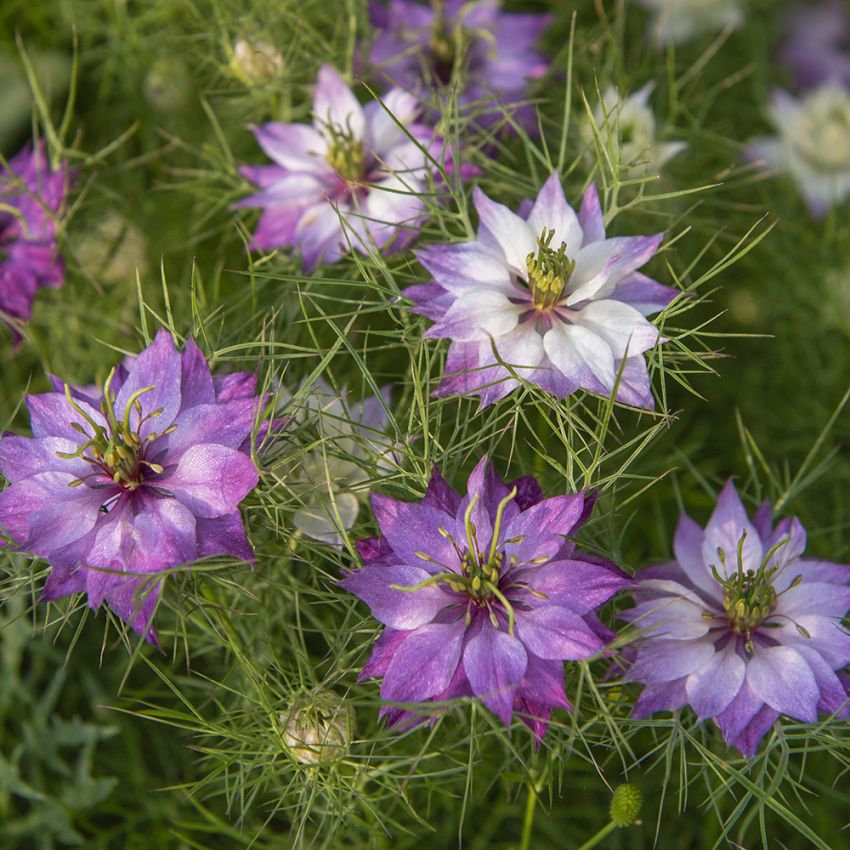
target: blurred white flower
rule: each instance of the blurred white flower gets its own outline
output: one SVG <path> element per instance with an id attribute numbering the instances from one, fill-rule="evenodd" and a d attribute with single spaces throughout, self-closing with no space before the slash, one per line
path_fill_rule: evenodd
<path id="1" fill-rule="evenodd" d="M 654 20 L 649 30 L 654 41 L 661 45 L 685 42 L 703 33 L 718 31 L 726 27 L 736 28 L 744 22 L 743 0 L 634 0 L 638 5 L 654 14 Z"/>
<path id="2" fill-rule="evenodd" d="M 118 212 L 110 211 L 88 228 L 85 233 L 78 237 L 75 250 L 77 262 L 87 274 L 102 282 L 110 284 L 132 284 L 135 280 L 137 269 L 140 275 L 144 273 L 148 267 L 147 242 L 143 232 Z"/>
<path id="3" fill-rule="evenodd" d="M 230 67 L 234 74 L 243 82 L 248 85 L 253 85 L 267 82 L 282 74 L 284 63 L 283 58 L 280 53 L 275 47 L 262 40 L 239 37 L 234 44 L 231 63 Z"/>
<path id="4" fill-rule="evenodd" d="M 656 123 L 655 116 L 649 104 L 649 98 L 655 86 L 655 82 L 650 82 L 623 100 L 614 86 L 609 86 L 603 94 L 601 103 L 594 109 L 592 125 L 588 119 L 582 127 L 587 143 L 593 140 L 595 125 L 603 140 L 619 145 L 619 161 L 626 176 L 637 176 L 659 172 L 668 161 L 687 147 L 684 141 L 657 142 L 656 137 Z"/>
<path id="5" fill-rule="evenodd" d="M 390 387 L 381 388 L 381 397 L 371 397 L 349 405 L 346 390 L 338 392 L 321 378 L 313 384 L 305 398 L 292 416 L 294 424 L 303 424 L 310 433 L 305 439 L 305 451 L 299 455 L 289 481 L 291 488 L 301 496 L 302 505 L 294 514 L 293 523 L 305 535 L 328 544 L 342 545 L 342 531 L 348 531 L 356 521 L 361 500 L 368 495 L 372 476 L 366 471 L 371 468 L 388 472 L 395 467 L 395 446 L 386 434 Z M 287 393 L 281 392 L 282 401 L 287 401 Z"/>
<path id="6" fill-rule="evenodd" d="M 143 84 L 143 95 L 152 108 L 163 113 L 176 113 L 181 111 L 185 106 L 188 100 L 191 88 L 191 78 L 185 65 L 179 58 L 166 56 L 155 60 L 146 75 Z"/>
<path id="7" fill-rule="evenodd" d="M 786 92 L 778 90 L 774 93 L 770 109 L 770 117 L 778 132 L 777 136 L 759 138 L 750 145 L 745 154 L 746 158 L 768 169 L 788 173 L 793 178 L 813 216 L 822 218 L 832 207 L 840 204 L 850 196 L 850 92 L 839 84 L 830 82 L 811 91 L 799 100 Z"/>
<path id="8" fill-rule="evenodd" d="M 300 763 L 312 765 L 334 761 L 344 756 L 347 752 L 354 734 L 355 716 L 353 708 L 332 691 L 318 691 L 297 698 L 287 711 L 282 712 L 279 717 L 283 730 L 282 736 L 284 745 L 291 756 Z"/>

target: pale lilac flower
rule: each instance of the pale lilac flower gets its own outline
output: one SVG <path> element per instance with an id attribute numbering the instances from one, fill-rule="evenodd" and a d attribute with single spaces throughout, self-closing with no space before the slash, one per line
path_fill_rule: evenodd
<path id="1" fill-rule="evenodd" d="M 319 379 L 309 389 L 303 401 L 290 418 L 290 431 L 295 423 L 304 427 L 306 448 L 296 452 L 297 459 L 286 483 L 299 495 L 302 503 L 293 516 L 294 525 L 304 534 L 316 540 L 338 546 L 343 544 L 342 532 L 350 531 L 357 519 L 361 500 L 368 495 L 372 478 L 368 470 L 391 471 L 395 445 L 386 432 L 389 420 L 387 412 L 390 401 L 390 386 L 382 388 L 381 397 L 371 396 L 359 402 L 349 402 L 347 390 L 337 391 L 323 379 Z M 292 433 L 289 442 L 297 447 L 299 439 Z M 279 397 L 286 402 L 288 393 L 282 392 Z"/>
<path id="2" fill-rule="evenodd" d="M 809 89 L 830 81 L 839 83 L 850 89 L 850 10 L 844 0 L 824 0 L 816 5 L 797 6 L 787 17 L 786 35 L 780 51 L 780 58 L 792 71 L 796 85 L 802 89 Z"/>
<path id="3" fill-rule="evenodd" d="M 583 135 L 588 145 L 592 145 L 594 138 L 594 125 L 604 144 L 611 144 L 618 152 L 618 160 L 625 176 L 638 176 L 659 172 L 668 161 L 688 147 L 684 141 L 661 142 L 657 140 L 656 121 L 654 113 L 649 104 L 649 98 L 655 86 L 655 82 L 650 82 L 626 98 L 621 98 L 616 88 L 610 85 L 603 94 L 601 103 L 593 112 L 593 124 L 588 120 L 582 125 Z"/>
<path id="4" fill-rule="evenodd" d="M 385 706 L 381 712 L 391 724 L 415 722 L 436 712 L 432 704 L 463 696 L 476 696 L 508 726 L 515 711 L 539 739 L 545 734 L 552 708 L 570 708 L 563 687 L 563 661 L 585 659 L 601 651 L 614 635 L 599 622 L 595 610 L 631 581 L 614 565 L 578 551 L 566 535 L 574 535 L 589 516 L 594 500 L 583 492 L 544 499 L 536 480 L 524 477 L 505 486 L 485 456 L 471 474 L 464 498 L 447 485 L 435 467 L 425 498 L 417 504 L 373 494 L 371 503 L 382 536 L 358 541 L 363 568 L 345 577 L 340 585 L 363 600 L 385 628 L 359 678 L 382 677 L 381 697 L 389 703 L 425 703 L 415 708 Z"/>
<path id="5" fill-rule="evenodd" d="M 435 172 L 434 158 L 439 156 L 442 142 L 430 127 L 416 121 L 420 108 L 415 96 L 394 88 L 381 99 L 361 106 L 337 72 L 327 64 L 321 68 L 313 94 L 313 124 L 290 124 L 274 122 L 253 128 L 258 143 L 275 164 L 243 167 L 240 173 L 262 190 L 240 202 L 237 206 L 260 207 L 263 211 L 251 245 L 257 249 L 295 248 L 300 250 L 304 270 L 313 270 L 320 262 L 332 263 L 354 248 L 366 254 L 377 246 L 385 253 L 400 248 L 413 237 L 427 210 L 422 195 L 427 189 L 429 177 Z"/>
<path id="6" fill-rule="evenodd" d="M 765 502 L 750 521 L 731 480 L 724 488 L 704 531 L 685 514 L 681 517 L 674 541 L 675 562 L 639 571 L 635 607 L 620 615 L 640 629 L 635 661 L 625 678 L 646 684 L 633 712 L 636 717 L 690 705 L 701 719 L 713 718 L 728 744 L 751 756 L 780 713 L 805 722 L 817 722 L 818 712 L 847 716 L 848 680 L 842 671 L 850 661 L 850 636 L 840 623 L 850 605 L 850 566 L 803 557 L 807 534 L 797 519 L 784 519 L 773 527 L 771 505 Z"/>
<path id="7" fill-rule="evenodd" d="M 604 220 L 595 186 L 586 191 L 578 216 L 565 199 L 558 174 L 550 176 L 525 219 L 490 199 L 477 186 L 473 195 L 480 222 L 477 240 L 468 243 L 439 245 L 420 250 L 416 256 L 433 277 L 433 282 L 408 288 L 404 294 L 416 304 L 415 311 L 436 321 L 425 336 L 451 339 L 444 376 L 434 395 L 479 394 L 482 406 L 496 402 L 521 384 L 518 378 L 536 384 L 561 399 L 580 388 L 610 397 L 616 384 L 619 402 L 652 409 L 653 401 L 644 353 L 659 342 L 659 332 L 645 317 L 664 308 L 678 293 L 637 271 L 656 253 L 664 235 L 606 238 Z"/>
<path id="8" fill-rule="evenodd" d="M 501 0 L 452 0 L 426 5 L 408 0 L 391 0 L 386 4 L 373 0 L 370 5 L 370 20 L 376 32 L 371 48 L 370 61 L 379 75 L 390 85 L 397 85 L 411 91 L 422 91 L 425 86 L 447 86 L 460 71 L 463 88 L 458 97 L 460 104 L 473 104 L 477 122 L 489 124 L 504 120 L 506 113 L 530 130 L 536 127 L 535 111 L 527 102 L 529 82 L 544 76 L 549 62 L 534 47 L 553 19 L 548 14 L 512 14 L 501 11 Z M 487 103 L 494 99 L 498 105 L 494 108 Z"/>
<path id="9" fill-rule="evenodd" d="M 769 115 L 778 132 L 777 136 L 761 137 L 750 144 L 745 153 L 745 158 L 768 169 L 790 174 L 812 215 L 821 218 L 833 207 L 842 204 L 850 195 L 850 91 L 837 83 L 826 83 L 798 99 L 779 89 L 773 94 Z"/>
<path id="10" fill-rule="evenodd" d="M 0 527 L 19 549 L 47 559 L 53 568 L 42 594 L 45 601 L 84 591 L 92 609 L 104 603 L 142 635 L 157 642 L 151 620 L 161 587 L 161 571 L 209 556 L 226 555 L 253 562 L 238 504 L 255 486 L 259 476 L 250 455 L 250 440 L 257 406 L 256 376 L 240 372 L 214 380 L 204 356 L 191 339 L 181 356 L 167 331 L 161 329 L 154 342 L 125 367 L 114 368 L 97 396 L 65 386 L 59 391 L 27 397 L 33 439 L 9 434 L 0 439 L 0 469 L 11 485 L 0 494 Z"/>
<path id="11" fill-rule="evenodd" d="M 63 215 L 69 184 L 68 169 L 64 163 L 54 172 L 48 162 L 43 141 L 33 149 L 25 148 L 9 161 L 8 165 L 0 170 L 0 318 L 13 323 L 29 320 L 37 289 L 41 287 L 60 287 L 64 281 L 63 263 L 56 244 L 57 229 Z M 13 326 L 13 336 L 19 337 Z"/>
<path id="12" fill-rule="evenodd" d="M 635 0 L 636 4 L 654 14 L 654 19 L 650 27 L 651 38 L 659 45 L 680 44 L 706 33 L 714 33 L 726 28 L 736 29 L 745 21 L 743 0 Z"/>

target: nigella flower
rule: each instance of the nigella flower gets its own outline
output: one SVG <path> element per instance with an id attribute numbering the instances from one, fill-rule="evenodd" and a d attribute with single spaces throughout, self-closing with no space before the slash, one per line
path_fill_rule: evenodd
<path id="1" fill-rule="evenodd" d="M 636 0 L 636 4 L 655 14 L 650 30 L 653 40 L 662 45 L 683 43 L 705 33 L 711 33 L 727 28 L 737 29 L 745 20 L 742 0 Z"/>
<path id="2" fill-rule="evenodd" d="M 778 136 L 757 138 L 747 149 L 745 157 L 770 169 L 788 173 L 795 182 L 813 217 L 823 217 L 832 207 L 843 203 L 850 195 L 850 91 L 837 83 L 830 82 L 810 91 L 799 100 L 779 89 L 775 92 L 771 102 L 770 117 L 778 132 Z"/>
<path id="3" fill-rule="evenodd" d="M 425 336 L 451 339 L 444 377 L 434 395 L 478 393 L 484 406 L 500 399 L 521 384 L 515 374 L 562 399 L 580 387 L 607 396 L 617 387 L 618 401 L 651 409 L 653 404 L 648 371 L 642 354 L 658 342 L 658 330 L 644 317 L 664 308 L 678 293 L 636 271 L 655 254 L 664 235 L 606 238 L 604 220 L 595 186 L 586 191 L 578 215 L 566 201 L 557 173 L 546 181 L 526 219 L 493 201 L 476 187 L 473 197 L 480 221 L 478 237 L 474 242 L 433 246 L 420 250 L 416 255 L 435 280 L 408 288 L 404 294 L 416 304 L 415 311 L 436 321 Z"/>
<path id="4" fill-rule="evenodd" d="M 619 162 L 626 175 L 634 176 L 660 171 L 667 162 L 687 147 L 684 141 L 659 142 L 656 138 L 656 123 L 655 116 L 649 104 L 649 98 L 655 86 L 655 82 L 650 82 L 623 100 L 615 87 L 609 86 L 602 95 L 602 104 L 594 110 L 593 123 L 586 121 L 582 126 L 584 136 L 588 144 L 592 144 L 594 137 L 594 123 L 604 145 L 610 140 L 619 152 Z"/>
<path id="5" fill-rule="evenodd" d="M 370 484 L 369 466 L 388 471 L 392 468 L 393 443 L 386 434 L 391 387 L 382 388 L 381 397 L 371 396 L 359 402 L 349 402 L 347 390 L 338 392 L 321 378 L 309 390 L 304 401 L 292 417 L 292 422 L 302 424 L 307 430 L 306 449 L 298 453 L 295 467 L 287 482 L 302 497 L 302 506 L 294 512 L 293 524 L 308 537 L 334 545 L 341 545 L 343 541 L 341 532 L 350 530 L 357 518 L 361 500 L 368 492 Z"/>
<path id="6" fill-rule="evenodd" d="M 34 438 L 6 434 L 0 441 L 0 469 L 11 485 L 0 494 L 0 527 L 18 548 L 47 559 L 53 567 L 41 599 L 50 600 L 85 591 L 92 609 L 103 603 L 153 643 L 157 639 L 151 621 L 160 590 L 159 572 L 208 556 L 228 555 L 250 562 L 254 556 L 246 538 L 238 504 L 256 484 L 259 476 L 250 455 L 250 439 L 258 402 L 254 374 L 238 373 L 214 380 L 204 356 L 190 339 L 181 356 L 167 331 L 161 329 L 154 342 L 129 364 L 112 370 L 97 397 L 64 385 L 61 391 L 27 397 Z"/>
<path id="7" fill-rule="evenodd" d="M 781 60 L 789 67 L 799 88 L 809 89 L 830 81 L 839 83 L 850 89 L 850 13 L 844 0 L 825 0 L 819 4 L 796 7 L 787 17 L 786 36 L 780 51 Z"/>
<path id="8" fill-rule="evenodd" d="M 359 678 L 382 677 L 381 698 L 392 703 L 428 703 L 475 695 L 508 726 L 515 711 L 539 739 L 545 734 L 552 707 L 570 708 L 563 687 L 563 660 L 585 659 L 601 650 L 613 635 L 599 622 L 595 610 L 631 580 L 614 565 L 582 553 L 565 536 L 575 534 L 592 511 L 593 499 L 582 492 L 545 499 L 535 479 L 523 477 L 505 486 L 485 456 L 470 475 L 467 494 L 462 497 L 447 485 L 435 467 L 425 499 L 413 504 L 374 494 L 371 503 L 382 536 L 357 543 L 364 567 L 342 579 L 341 586 L 364 600 L 385 628 Z M 389 724 L 413 722 L 435 711 L 424 704 L 417 709 L 383 707 Z"/>
<path id="9" fill-rule="evenodd" d="M 427 6 L 410 0 L 391 0 L 387 5 L 373 0 L 370 5 L 370 19 L 376 34 L 371 48 L 370 61 L 381 77 L 391 84 L 415 91 L 427 86 L 448 86 L 459 73 L 464 86 L 458 97 L 460 104 L 473 104 L 477 122 L 487 125 L 503 120 L 506 113 L 529 130 L 536 128 L 535 110 L 526 102 L 529 81 L 543 77 L 549 64 L 535 49 L 536 43 L 551 22 L 551 16 L 540 14 L 513 14 L 500 11 L 501 0 L 447 0 Z M 498 101 L 498 108 L 487 108 L 490 99 Z"/>
<path id="10" fill-rule="evenodd" d="M 675 562 L 639 571 L 635 607 L 621 615 L 640 630 L 636 658 L 626 678 L 647 684 L 634 708 L 634 717 L 690 705 L 701 719 L 714 718 L 727 743 L 746 755 L 754 755 L 759 743 L 780 714 L 815 723 L 819 712 L 847 716 L 848 679 L 841 671 L 850 661 L 850 637 L 840 624 L 850 604 L 850 566 L 802 557 L 807 535 L 797 519 L 784 519 L 773 527 L 770 504 L 763 504 L 750 522 L 732 481 L 726 483 L 704 532 L 691 518 L 682 515 L 674 541 Z"/>
<path id="11" fill-rule="evenodd" d="M 0 169 L 0 318 L 12 323 L 29 320 L 38 287 L 60 287 L 64 280 L 64 269 L 56 244 L 57 229 L 63 215 L 69 180 L 67 168 L 63 163 L 55 172 L 48 162 L 43 141 L 34 148 L 25 148 L 9 161 L 7 166 Z M 18 337 L 13 325 L 13 335 Z"/>
<path id="12" fill-rule="evenodd" d="M 416 121 L 419 109 L 415 96 L 397 89 L 362 107 L 337 72 L 327 64 L 320 69 L 313 95 L 313 124 L 271 123 L 253 129 L 258 142 L 275 164 L 243 167 L 240 173 L 262 190 L 237 204 L 264 209 L 251 246 L 261 250 L 291 247 L 300 249 L 304 270 L 312 270 L 319 262 L 332 263 L 349 251 L 349 245 L 364 253 L 378 246 L 384 253 L 400 248 L 413 236 L 426 211 L 422 196 L 443 143 L 432 129 Z"/>

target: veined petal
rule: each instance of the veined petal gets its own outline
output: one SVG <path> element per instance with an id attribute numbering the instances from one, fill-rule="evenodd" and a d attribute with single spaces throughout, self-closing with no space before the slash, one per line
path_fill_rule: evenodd
<path id="1" fill-rule="evenodd" d="M 545 230 L 554 229 L 555 232 L 551 244 L 556 251 L 562 242 L 567 245 L 567 256 L 575 256 L 582 247 L 584 234 L 576 213 L 566 200 L 560 178 L 557 173 L 553 173 L 541 188 L 527 221 L 533 235 L 539 237 Z"/>
<path id="2" fill-rule="evenodd" d="M 575 314 L 574 321 L 578 324 L 589 329 L 606 341 L 617 359 L 639 355 L 654 346 L 659 338 L 658 330 L 645 319 L 638 311 L 626 304 L 615 300 L 601 300 L 589 303 Z"/>
<path id="3" fill-rule="evenodd" d="M 777 711 L 805 722 L 815 722 L 817 718 L 817 707 L 820 696 L 814 674 L 801 654 L 789 646 L 760 647 L 747 664 L 746 679 L 754 694 Z"/>
<path id="4" fill-rule="evenodd" d="M 516 327 L 520 315 L 528 308 L 510 302 L 503 292 L 487 289 L 469 291 L 457 298 L 442 318 L 435 322 L 426 335 L 430 337 L 447 338 L 457 341 L 481 340 L 490 337 L 498 338 L 508 333 Z"/>
<path id="5" fill-rule="evenodd" d="M 724 711 L 738 694 L 745 679 L 747 664 L 737 653 L 735 641 L 730 641 L 724 649 L 716 653 L 701 667 L 689 676 L 686 681 L 686 689 L 689 702 L 700 718 L 713 717 Z"/>
<path id="6" fill-rule="evenodd" d="M 473 192 L 473 200 L 479 215 L 481 227 L 478 239 L 484 238 L 492 246 L 498 245 L 504 253 L 508 267 L 516 274 L 525 279 L 527 275 L 527 257 L 537 252 L 536 236 L 526 222 L 504 205 L 494 202 L 482 191 L 477 186 Z"/>
<path id="7" fill-rule="evenodd" d="M 459 296 L 471 290 L 494 289 L 507 294 L 515 294 L 517 290 L 507 266 L 504 256 L 479 241 L 456 244 L 430 246 L 416 251 L 416 258 L 443 288 Z"/>
<path id="8" fill-rule="evenodd" d="M 511 720 L 514 694 L 516 688 L 526 671 L 528 659 L 525 649 L 520 641 L 506 633 L 493 628 L 487 621 L 478 634 L 469 641 L 463 653 L 464 670 L 475 695 L 508 726 Z"/>
<path id="9" fill-rule="evenodd" d="M 589 657 L 603 648 L 605 644 L 590 628 L 581 616 L 557 605 L 549 605 L 528 611 L 516 611 L 516 623 L 517 635 L 529 651 L 542 659 L 565 660 L 581 660 Z"/>
<path id="10" fill-rule="evenodd" d="M 338 131 L 349 132 L 354 140 L 363 140 L 365 128 L 365 117 L 362 108 L 350 89 L 335 69 L 327 64 L 320 68 L 313 92 L 313 104 L 314 126 L 322 134 L 330 124 Z"/>
<path id="11" fill-rule="evenodd" d="M 587 387 L 588 383 L 595 381 L 610 393 L 616 380 L 616 371 L 614 363 L 614 356 L 610 347 L 599 335 L 587 328 L 558 322 L 543 337 L 544 348 L 553 365 L 571 381 L 578 385 Z"/>

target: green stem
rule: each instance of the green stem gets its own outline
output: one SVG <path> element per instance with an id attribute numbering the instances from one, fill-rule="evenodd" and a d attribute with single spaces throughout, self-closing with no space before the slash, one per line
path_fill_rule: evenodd
<path id="1" fill-rule="evenodd" d="M 613 820 L 604 827 L 580 847 L 578 850 L 589 850 L 597 845 L 600 841 L 617 828 L 617 824 Z"/>
<path id="2" fill-rule="evenodd" d="M 528 782 L 528 793 L 524 816 L 522 833 L 519 850 L 530 850 L 536 805 L 538 797 L 538 793 L 534 782 Z"/>

